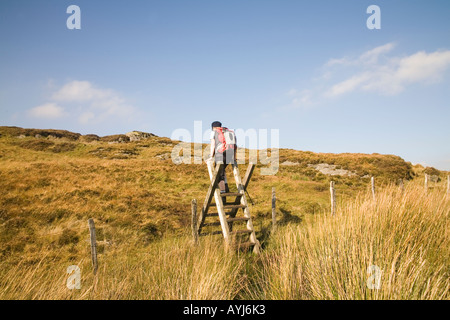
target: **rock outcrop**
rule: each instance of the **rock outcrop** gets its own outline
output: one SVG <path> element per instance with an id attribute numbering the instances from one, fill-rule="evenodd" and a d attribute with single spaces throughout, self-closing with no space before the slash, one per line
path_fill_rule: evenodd
<path id="1" fill-rule="evenodd" d="M 357 174 L 348 170 L 342 169 L 337 169 L 337 165 L 332 165 L 325 163 L 321 163 L 319 164 L 308 164 L 308 167 L 311 167 L 321 172 L 322 174 L 334 176 L 334 175 L 347 176 L 356 176 Z"/>
<path id="2" fill-rule="evenodd" d="M 156 136 L 155 134 L 138 131 L 133 131 L 128 133 L 124 134 L 127 136 L 128 136 L 130 141 L 139 141 L 150 138 Z"/>

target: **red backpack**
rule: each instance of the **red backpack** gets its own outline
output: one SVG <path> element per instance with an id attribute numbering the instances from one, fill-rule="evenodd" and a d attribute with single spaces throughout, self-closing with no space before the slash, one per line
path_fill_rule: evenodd
<path id="1" fill-rule="evenodd" d="M 234 149 L 235 149 L 236 145 L 236 139 L 234 131 L 230 130 L 226 127 L 222 127 L 217 130 L 219 142 L 217 146 L 216 147 L 216 152 L 221 153 L 222 153 L 227 150 Z"/>

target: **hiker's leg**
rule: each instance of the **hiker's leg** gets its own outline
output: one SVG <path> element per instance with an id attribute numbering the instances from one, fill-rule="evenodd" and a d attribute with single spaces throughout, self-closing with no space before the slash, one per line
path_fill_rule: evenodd
<path id="1" fill-rule="evenodd" d="M 225 179 L 226 179 L 225 172 L 226 162 L 226 158 L 223 153 L 216 153 L 215 158 L 216 163 L 224 163 L 224 166 L 222 170 L 218 173 L 219 175 L 219 181 L 218 185 L 221 192 L 226 192 Z"/>
<path id="2" fill-rule="evenodd" d="M 226 165 L 225 163 L 223 168 L 219 174 L 219 188 L 221 192 L 227 192 L 226 178 L 225 171 Z"/>
<path id="3" fill-rule="evenodd" d="M 234 162 L 234 151 L 232 150 L 228 150 L 224 152 L 225 163 L 225 167 L 229 164 L 233 164 Z M 229 188 L 227 181 L 226 174 L 225 176 L 225 189 L 228 194 L 229 191 L 230 193 Z"/>
<path id="4" fill-rule="evenodd" d="M 229 191 L 228 183 L 227 182 L 226 171 L 227 163 L 224 164 L 223 173 L 223 177 L 224 187 L 224 191 L 228 193 Z"/>

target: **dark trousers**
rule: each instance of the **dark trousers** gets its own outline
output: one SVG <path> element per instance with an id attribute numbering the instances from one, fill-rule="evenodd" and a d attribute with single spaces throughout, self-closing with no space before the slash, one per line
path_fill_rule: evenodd
<path id="1" fill-rule="evenodd" d="M 220 162 L 224 162 L 224 166 L 220 173 L 219 174 L 219 189 L 223 192 L 229 192 L 229 188 L 227 183 L 225 183 L 225 179 L 226 173 L 225 175 L 225 170 L 228 164 L 232 164 L 235 162 L 234 155 L 234 150 L 227 150 L 223 153 L 216 153 L 215 156 L 215 160 L 216 164 Z"/>

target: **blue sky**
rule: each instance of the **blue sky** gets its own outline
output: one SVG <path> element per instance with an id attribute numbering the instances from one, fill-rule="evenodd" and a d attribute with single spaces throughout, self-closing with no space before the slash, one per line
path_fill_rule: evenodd
<path id="1" fill-rule="evenodd" d="M 30 128 L 52 128 L 103 135 L 140 130 L 170 137 L 176 128 L 184 128 L 193 132 L 194 121 L 203 121 L 205 131 L 213 120 L 220 120 L 229 128 L 279 129 L 280 147 L 319 152 L 350 152 L 396 154 L 409 161 L 450 171 L 450 5 L 449 1 L 380 0 L 314 1 L 259 0 L 125 1 L 41 1 L 1 0 L 0 5 L 0 125 L 12 125 Z M 66 27 L 67 7 L 73 4 L 81 8 L 81 30 L 70 30 Z M 377 4 L 381 10 L 381 30 L 369 30 L 366 25 L 368 5 Z"/>

